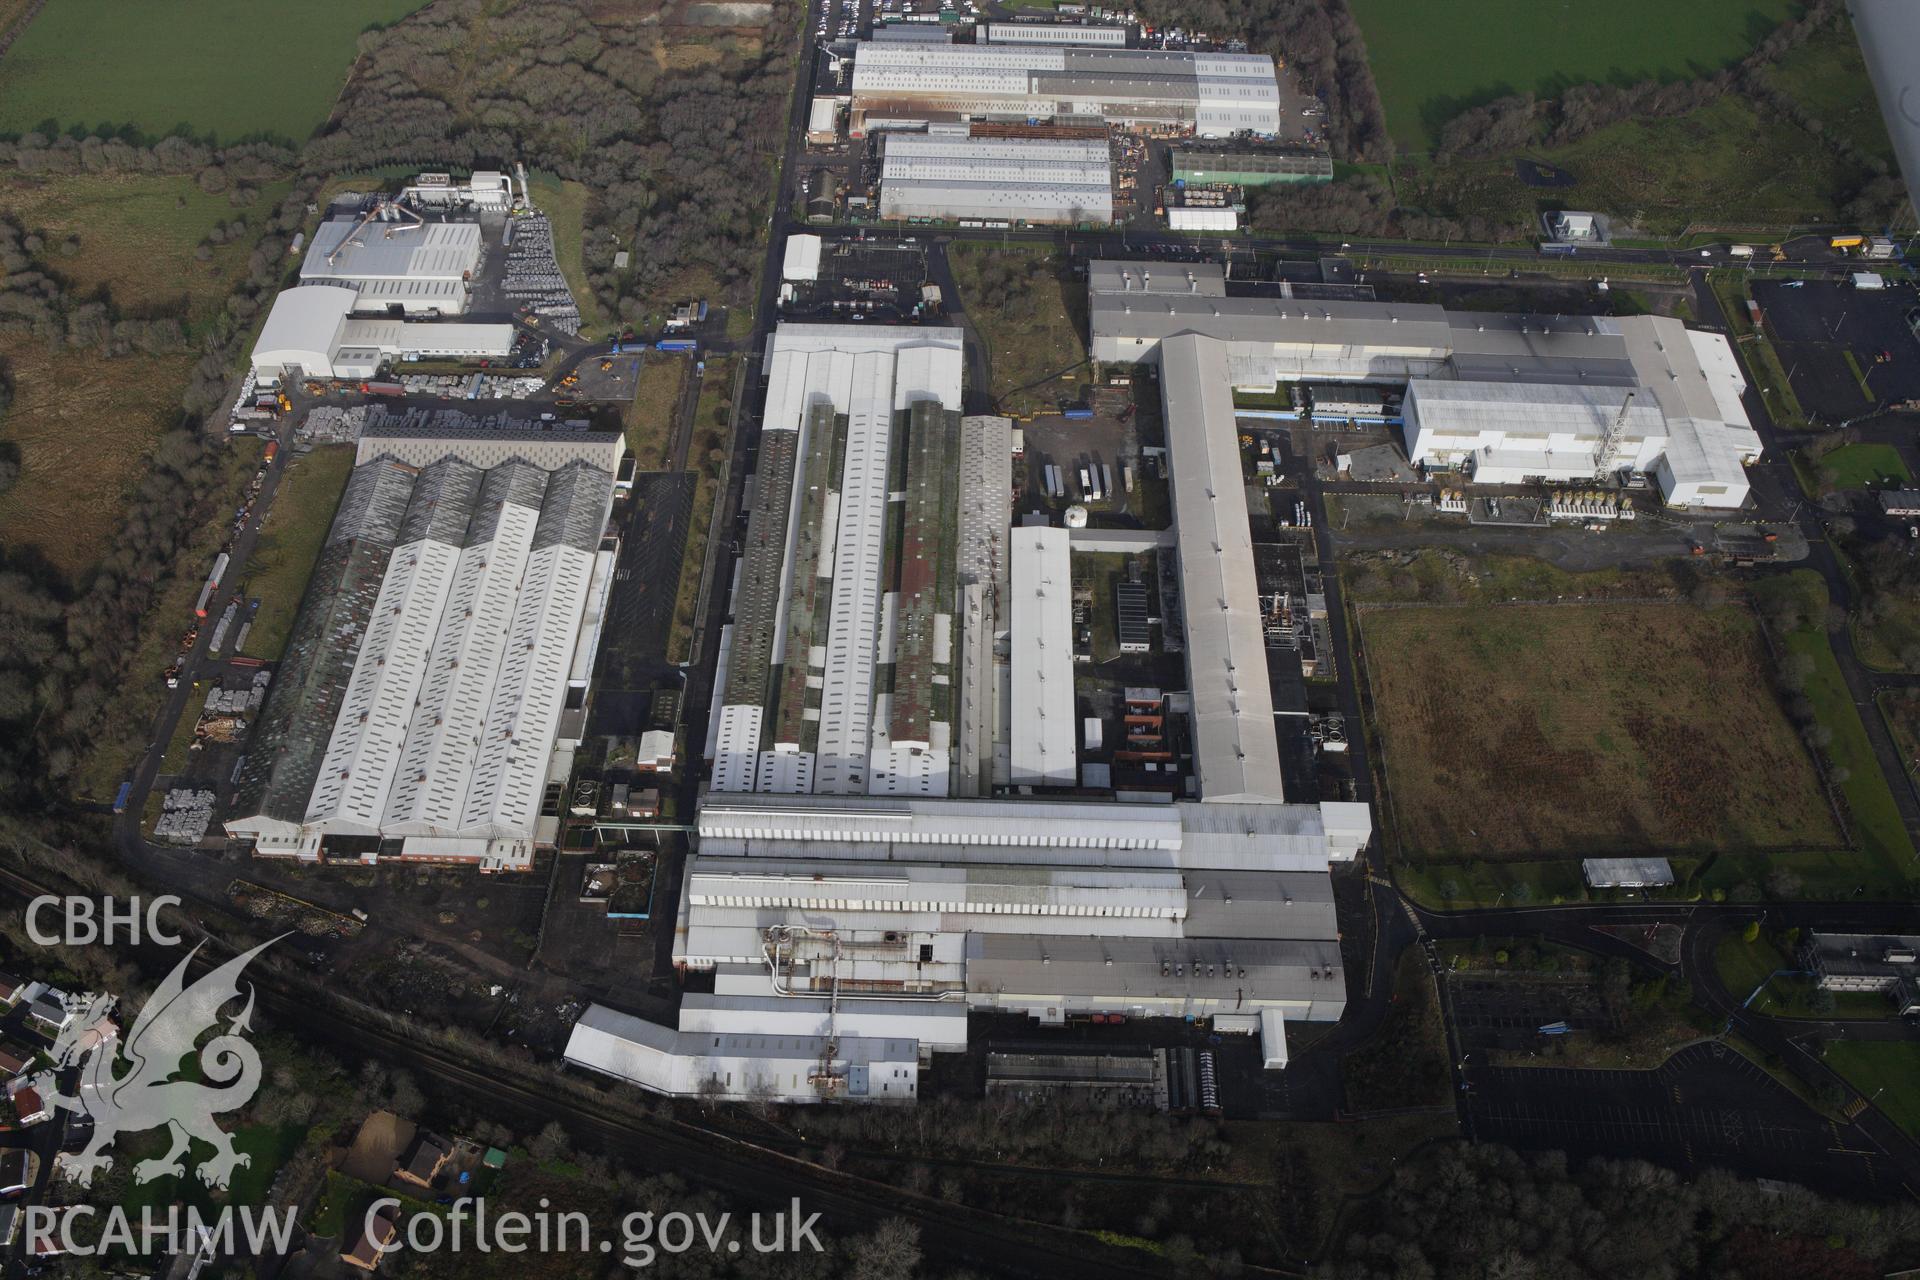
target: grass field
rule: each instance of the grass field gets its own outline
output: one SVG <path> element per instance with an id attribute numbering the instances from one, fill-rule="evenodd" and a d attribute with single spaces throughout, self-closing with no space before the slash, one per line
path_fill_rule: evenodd
<path id="1" fill-rule="evenodd" d="M 135 5 L 109 0 L 57 0 L 31 22 L 0 65 L 0 133 L 17 134 L 53 121 L 60 128 L 131 127 L 142 135 L 158 137 L 181 129 L 222 142 L 261 136 L 302 142 L 325 120 L 355 58 L 357 37 L 368 28 L 392 23 L 421 6 L 421 0 L 332 0 L 324 5 L 287 0 L 157 0 Z"/>
<path id="2" fill-rule="evenodd" d="M 244 595 L 262 601 L 248 633 L 245 653 L 271 662 L 283 653 L 311 571 L 326 537 L 353 466 L 355 447 L 350 445 L 324 446 L 295 461 L 282 478 L 248 566 Z"/>
<path id="3" fill-rule="evenodd" d="M 1682 605 L 1596 604 L 1367 610 L 1360 624 L 1389 788 L 1391 816 L 1408 857 L 1518 857 L 1658 851 L 1749 850 L 1829 846 L 1839 843 L 1815 769 L 1771 693 L 1769 664 L 1749 614 L 1735 606 L 1705 611 Z"/>
<path id="4" fill-rule="evenodd" d="M 1912 484 L 1912 476 L 1897 450 L 1892 445 L 1877 443 L 1857 443 L 1842 446 L 1825 455 L 1816 465 L 1819 470 L 1833 470 L 1837 486 L 1844 488 L 1905 488 Z"/>
<path id="5" fill-rule="evenodd" d="M 1428 150 L 1441 125 L 1465 109 L 1508 94 L 1528 92 L 1551 98 L 1575 83 L 1689 80 L 1739 60 L 1767 33 L 1798 10 L 1794 0 L 1699 0 L 1684 6 L 1662 0 L 1618 0 L 1608 5 L 1541 3 L 1537 0 L 1477 0 L 1470 9 L 1418 0 L 1350 0 L 1359 21 L 1395 142 L 1409 151 Z"/>
<path id="6" fill-rule="evenodd" d="M 0 337 L 0 355 L 15 385 L 14 403 L 0 423 L 0 435 L 20 448 L 20 482 L 0 498 L 0 543 L 36 549 L 67 576 L 77 575 L 96 562 L 121 519 L 121 498 L 138 476 L 154 439 L 178 420 L 180 394 L 190 375 L 196 354 L 130 355 L 104 360 L 96 352 L 51 348 L 26 334 Z M 72 235 L 79 241 L 75 253 L 48 250 L 44 263 L 84 296 L 104 290 L 126 314 L 183 316 L 191 326 L 217 309 L 246 264 L 252 236 L 218 249 L 208 263 L 195 261 L 193 249 L 217 222 L 262 217 L 280 199 L 281 187 L 267 188 L 248 210 L 234 209 L 223 196 L 207 196 L 188 176 L 80 175 L 37 178 L 9 172 L 0 176 L 0 204 L 28 227 L 47 232 L 50 246 Z"/>
<path id="7" fill-rule="evenodd" d="M 1525 239 L 1533 236 L 1534 215 L 1542 208 L 1572 207 L 1601 210 L 1652 236 L 1670 236 L 1697 221 L 1762 228 L 1833 218 L 1835 197 L 1857 183 L 1858 172 L 1821 140 L 1783 120 L 1763 118 L 1747 100 L 1729 94 L 1685 116 L 1619 123 L 1559 149 L 1529 149 L 1528 155 L 1567 170 L 1576 180 L 1571 186 L 1547 189 L 1530 188 L 1515 178 L 1510 158 L 1458 159 L 1442 166 L 1414 157 L 1396 164 L 1395 183 L 1403 203 L 1526 224 Z"/>
<path id="8" fill-rule="evenodd" d="M 583 243 L 586 207 L 591 194 L 582 183 L 560 180 L 549 175 L 537 175 L 531 178 L 531 194 L 534 205 L 549 217 L 553 230 L 556 257 L 581 314 L 581 327 L 597 337 L 604 336 L 607 319 L 587 283 L 583 260 Z"/>
<path id="9" fill-rule="evenodd" d="M 1850 695 L 1823 628 L 1814 623 L 1788 632 L 1783 639 L 1790 651 L 1808 658 L 1809 672 L 1803 693 L 1811 703 L 1817 721 L 1833 735 L 1827 752 L 1834 765 L 1845 773 L 1840 787 L 1848 806 L 1860 854 L 1849 860 L 1852 880 L 1898 889 L 1908 886 L 1913 872 L 1915 849 L 1876 757 L 1859 712 Z M 1755 591 L 1803 592 L 1808 601 L 1806 616 L 1823 618 L 1827 599 L 1824 584 L 1812 570 L 1800 570 L 1784 577 L 1763 581 Z"/>
<path id="10" fill-rule="evenodd" d="M 1785 92 L 1822 120 L 1826 129 L 1871 155 L 1893 160 L 1892 148 L 1878 102 L 1871 89 L 1858 41 L 1849 25 L 1841 24 L 1824 29 L 1763 73 L 1771 86 Z"/>
<path id="11" fill-rule="evenodd" d="M 998 413 L 1025 414 L 1056 405 L 1063 397 L 1071 397 L 1087 375 L 1084 315 L 1084 290 L 1063 279 L 1052 256 L 1023 247 L 963 242 L 952 245 L 948 254 L 965 313 L 987 350 L 991 366 L 991 389 Z M 990 261 L 1024 263 L 1024 287 L 1009 291 L 1005 297 L 989 303 L 981 281 Z"/>
<path id="12" fill-rule="evenodd" d="M 1843 1076 L 1859 1093 L 1882 1111 L 1910 1136 L 1920 1137 L 1920 1042 L 1872 1042 L 1852 1040 L 1835 1040 L 1827 1045 L 1824 1061 L 1831 1068 Z"/>
<path id="13" fill-rule="evenodd" d="M 685 377 L 690 376 L 691 363 L 682 357 L 644 355 L 634 397 L 625 409 L 627 443 L 639 470 L 663 470 L 668 459 L 676 413 Z"/>
<path id="14" fill-rule="evenodd" d="M 1801 964 L 1765 933 L 1750 943 L 1738 931 L 1724 935 L 1715 945 L 1714 962 L 1719 977 L 1735 1000 L 1747 1000 L 1759 987 L 1766 986 L 1748 1005 L 1755 1012 L 1777 1017 L 1836 1018 L 1867 1020 L 1890 1018 L 1896 1014 L 1892 1002 L 1882 994 L 1869 992 L 1832 992 L 1833 1002 L 1824 1012 L 1819 1006 L 1812 978 L 1783 970 L 1799 970 Z"/>

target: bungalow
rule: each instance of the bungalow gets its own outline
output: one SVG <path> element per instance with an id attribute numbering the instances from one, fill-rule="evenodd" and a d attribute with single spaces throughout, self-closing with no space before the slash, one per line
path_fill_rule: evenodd
<path id="1" fill-rule="evenodd" d="M 377 1270 L 385 1250 L 399 1234 L 399 1225 L 392 1208 L 383 1208 L 368 1220 L 362 1220 L 358 1236 L 353 1246 L 342 1254 L 342 1262 L 370 1273 Z"/>
<path id="2" fill-rule="evenodd" d="M 13 1092 L 12 1101 L 21 1126 L 29 1126 L 50 1119 L 53 1111 L 44 1101 L 38 1091 L 31 1087 L 22 1085 Z"/>
<path id="3" fill-rule="evenodd" d="M 451 1156 L 452 1143 L 421 1130 L 398 1163 L 394 1171 L 397 1178 L 420 1187 L 431 1189 L 435 1180 Z"/>

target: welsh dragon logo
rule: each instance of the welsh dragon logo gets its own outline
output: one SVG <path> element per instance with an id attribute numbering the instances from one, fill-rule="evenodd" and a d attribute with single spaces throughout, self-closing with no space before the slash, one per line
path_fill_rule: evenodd
<path id="1" fill-rule="evenodd" d="M 166 1127 L 172 1142 L 166 1154 L 134 1165 L 135 1182 L 185 1174 L 183 1159 L 196 1139 L 214 1148 L 216 1155 L 198 1166 L 198 1176 L 212 1188 L 226 1188 L 235 1169 L 250 1164 L 250 1156 L 235 1150 L 231 1137 L 216 1124 L 213 1116 L 242 1108 L 253 1098 L 262 1077 L 258 1053 L 246 1038 L 255 999 L 249 983 L 244 1008 L 227 1021 L 225 1029 L 199 1046 L 202 1035 L 218 1026 L 223 1008 L 242 995 L 238 984 L 245 967 L 275 939 L 242 953 L 188 986 L 185 975 L 198 946 L 181 961 L 147 1000 L 123 1042 L 115 1037 L 111 1016 L 117 998 L 109 994 L 81 996 L 73 1003 L 75 1014 L 57 1036 L 52 1052 L 57 1067 L 36 1079 L 47 1104 L 89 1118 L 94 1126 L 86 1149 L 68 1160 L 68 1174 L 82 1186 L 89 1185 L 95 1172 L 112 1166 L 111 1149 L 120 1135 Z M 78 1066 L 78 1086 L 72 1095 L 58 1092 L 57 1075 Z M 197 1044 L 198 1078 L 180 1079 Z M 115 1071 L 124 1057 L 128 1069 Z"/>

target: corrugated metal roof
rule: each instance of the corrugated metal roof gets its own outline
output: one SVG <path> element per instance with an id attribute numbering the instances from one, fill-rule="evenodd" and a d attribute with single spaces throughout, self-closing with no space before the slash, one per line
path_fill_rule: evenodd
<path id="1" fill-rule="evenodd" d="M 1179 565 L 1194 739 L 1194 758 L 1203 799 L 1281 801 L 1283 790 L 1265 661 L 1264 631 L 1245 500 L 1235 418 L 1223 344 L 1197 335 L 1181 335 L 1162 342 L 1160 361 L 1174 521 L 1180 542 Z"/>
<path id="2" fill-rule="evenodd" d="M 1077 781 L 1077 762 L 1072 620 L 1072 582 L 1069 532 L 1063 528 L 1020 527 L 1009 532 L 1011 558 L 1010 627 L 1013 705 L 1022 724 L 1011 734 L 1013 783 L 1072 787 Z"/>
<path id="3" fill-rule="evenodd" d="M 380 462 L 358 468 L 351 474 L 326 541 L 317 560 L 244 766 L 232 812 L 241 820 L 258 817 L 294 824 L 301 823 L 407 508 L 417 472 L 394 462 Z"/>
<path id="4" fill-rule="evenodd" d="M 970 993 L 1005 995 L 1091 995 L 1159 1000 L 1196 998 L 1250 1005 L 1276 1001 L 1344 1001 L 1344 976 L 1338 943 L 1331 940 L 1177 939 L 1130 939 L 973 933 L 967 944 L 967 983 Z"/>

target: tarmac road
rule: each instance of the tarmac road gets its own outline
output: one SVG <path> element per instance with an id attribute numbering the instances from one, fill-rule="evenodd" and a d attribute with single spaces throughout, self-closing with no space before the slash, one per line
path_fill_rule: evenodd
<path id="1" fill-rule="evenodd" d="M 1584 249 L 1570 259 L 1550 258 L 1531 248 L 1456 244 L 1433 246 L 1390 240 L 1358 240 L 1338 242 L 1307 236 L 1278 237 L 1234 236 L 1226 239 L 1235 253 L 1279 253 L 1352 258 L 1413 257 L 1495 265 L 1523 274 L 1548 262 L 1568 261 L 1604 265 L 1656 265 L 1684 269 L 1752 265 L 1763 272 L 1770 264 L 1760 259 L 1735 259 L 1720 246 L 1702 258 L 1700 250 L 1610 248 Z M 957 240 L 1026 245 L 1048 245 L 1094 258 L 1134 257 L 1192 261 L 1214 257 L 1223 241 L 1219 238 L 1178 236 L 1161 230 L 1125 228 L 1097 231 L 1045 228 L 1014 230 L 843 224 L 830 227 L 813 225 L 798 230 L 886 241 L 913 238 L 937 242 Z M 1795 252 L 1803 255 L 1787 264 L 1798 272 L 1811 271 L 1838 278 L 1856 269 L 1856 264 L 1831 254 L 1814 236 L 1793 242 Z"/>

